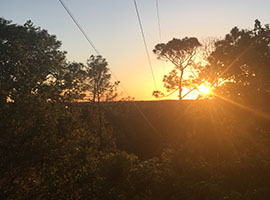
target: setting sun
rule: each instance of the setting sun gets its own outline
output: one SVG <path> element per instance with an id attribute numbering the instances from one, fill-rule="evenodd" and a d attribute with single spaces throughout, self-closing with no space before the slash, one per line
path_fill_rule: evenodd
<path id="1" fill-rule="evenodd" d="M 209 95 L 211 93 L 212 89 L 210 85 L 211 84 L 204 83 L 202 84 L 198 87 L 198 91 L 202 94 L 205 95 Z"/>

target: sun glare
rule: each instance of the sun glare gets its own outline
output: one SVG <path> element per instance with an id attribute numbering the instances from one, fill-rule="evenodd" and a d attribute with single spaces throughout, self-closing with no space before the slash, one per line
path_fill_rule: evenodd
<path id="1" fill-rule="evenodd" d="M 202 94 L 205 95 L 209 95 L 210 94 L 212 90 L 210 84 L 204 83 L 202 84 L 198 87 L 198 91 Z"/>

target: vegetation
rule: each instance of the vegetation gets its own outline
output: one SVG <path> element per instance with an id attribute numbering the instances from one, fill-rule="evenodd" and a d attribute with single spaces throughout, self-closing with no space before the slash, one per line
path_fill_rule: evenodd
<path id="1" fill-rule="evenodd" d="M 179 91 L 179 100 L 183 99 L 182 89 L 184 86 L 188 87 L 188 84 L 183 84 L 184 71 L 188 68 L 193 68 L 195 61 L 196 51 L 201 44 L 199 42 L 197 38 L 187 38 L 179 39 L 174 38 L 166 44 L 162 43 L 156 45 L 153 51 L 157 56 L 158 59 L 162 59 L 171 62 L 175 66 L 173 70 L 168 75 L 164 75 L 164 80 L 163 78 L 164 86 L 168 91 L 174 91 L 172 92 Z M 156 98 L 166 96 L 162 92 L 158 91 L 154 91 L 153 94 Z"/>
<path id="2" fill-rule="evenodd" d="M 117 87 L 120 82 L 118 81 L 111 83 L 111 75 L 109 72 L 108 64 L 105 59 L 100 56 L 95 57 L 93 54 L 87 62 L 87 68 L 86 70 L 87 76 L 85 81 L 88 82 L 88 87 L 86 88 L 89 94 L 90 95 L 89 100 L 93 102 L 108 101 L 114 100 L 117 96 Z"/>
<path id="3" fill-rule="evenodd" d="M 262 26 L 260 20 L 256 20 L 253 30 L 241 30 L 236 27 L 231 30 L 229 34 L 227 34 L 225 38 L 215 43 L 215 49 L 208 58 L 208 65 L 201 71 L 200 78 L 210 82 L 216 89 L 217 94 L 236 100 L 247 103 L 260 104 L 269 102 L 270 92 L 270 83 L 269 79 L 270 75 L 270 69 L 269 65 L 270 61 L 270 48 L 269 44 L 270 38 L 270 30 L 269 25 Z"/>
<path id="4" fill-rule="evenodd" d="M 66 62 L 65 52 L 60 50 L 61 43 L 46 31 L 36 27 L 30 22 L 22 26 L 0 19 L 0 147 L 0 199 L 135 199 L 174 200 L 178 199 L 193 200 L 265 200 L 270 198 L 270 163 L 269 86 L 269 26 L 262 26 L 257 20 L 253 30 L 240 30 L 235 28 L 222 40 L 216 42 L 213 51 L 209 56 L 207 65 L 201 67 L 198 82 L 207 81 L 212 84 L 215 98 L 195 101 L 156 101 L 152 102 L 112 101 L 117 95 L 117 83 L 112 82 L 107 63 L 101 56 L 91 56 L 86 64 Z M 177 42 L 193 40 L 197 44 L 197 39 L 187 38 Z M 178 65 L 177 70 L 184 71 L 184 66 Z M 89 98 L 90 102 L 77 102 Z M 161 56 L 166 54 L 155 52 Z M 178 89 L 182 87 L 176 82 Z"/>

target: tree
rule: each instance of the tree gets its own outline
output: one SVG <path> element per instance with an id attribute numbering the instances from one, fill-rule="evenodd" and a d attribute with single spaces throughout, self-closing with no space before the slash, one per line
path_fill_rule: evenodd
<path id="1" fill-rule="evenodd" d="M 93 123 L 96 127 L 98 131 L 98 135 L 102 143 L 104 140 L 107 136 L 103 134 L 107 132 L 105 130 L 104 117 L 104 113 L 103 108 L 100 101 L 109 101 L 114 100 L 117 96 L 117 88 L 120 81 L 111 82 L 111 75 L 106 60 L 99 55 L 94 57 L 93 55 L 87 60 L 86 73 L 86 77 L 85 81 L 86 89 L 86 97 L 93 103 L 91 111 L 93 113 L 92 120 Z M 101 144 L 102 147 L 105 144 Z"/>
<path id="2" fill-rule="evenodd" d="M 266 103 L 268 98 L 269 101 L 270 89 L 270 83 L 269 79 L 270 75 L 270 69 L 269 65 L 270 61 L 270 30 L 269 25 L 262 26 L 260 20 L 256 20 L 255 23 L 254 28 L 250 30 L 243 29 L 241 30 L 235 26 L 224 39 L 216 42 L 215 45 L 215 49 L 208 58 L 209 64 L 201 72 L 200 77 L 205 79 L 213 85 L 216 89 L 216 93 L 217 93 L 226 97 L 236 99 L 240 99 L 244 101 L 253 101 L 259 103 L 258 101 L 264 99 Z"/>
<path id="3" fill-rule="evenodd" d="M 84 190 L 94 193 L 97 188 L 88 186 L 99 180 L 96 164 L 96 158 L 102 150 L 97 151 L 98 142 L 93 133 L 95 128 L 89 128 L 79 120 L 80 109 L 78 105 L 70 103 L 82 97 L 81 93 L 85 88 L 83 82 L 86 75 L 84 64 L 66 62 L 65 52 L 60 50 L 61 42 L 44 30 L 37 28 L 29 21 L 23 27 L 1 18 L 0 23 L 0 128 L 0 199 L 78 199 L 81 194 L 82 187 L 80 183 L 88 180 Z"/>
<path id="4" fill-rule="evenodd" d="M 165 75 L 163 80 L 165 88 L 169 91 L 175 90 L 179 89 L 179 100 L 182 100 L 182 91 L 183 83 L 184 71 L 188 68 L 192 68 L 192 65 L 194 62 L 195 57 L 197 48 L 201 45 L 198 40 L 199 39 L 195 38 L 191 37 L 191 38 L 186 37 L 182 39 L 173 39 L 167 43 L 166 44 L 162 43 L 156 45 L 154 50 L 153 51 L 157 56 L 158 59 L 162 59 L 168 61 L 169 61 L 175 66 L 173 70 L 168 74 L 170 75 Z M 154 90 L 153 95 L 157 97 L 163 94 L 159 91 L 155 91 Z"/>
<path id="5" fill-rule="evenodd" d="M 29 100 L 34 98 L 39 100 L 55 102 L 56 101 L 70 101 L 74 99 L 81 98 L 81 89 L 80 84 L 82 81 L 82 71 L 83 65 L 79 63 L 67 63 L 65 56 L 66 52 L 60 50 L 61 42 L 56 39 L 56 36 L 50 35 L 47 31 L 33 25 L 31 21 L 26 22 L 23 26 L 11 23 L 10 21 L 0 18 L 0 87 L 0 101 L 3 106 L 7 101 L 12 102 L 17 102 Z"/>
<path id="6" fill-rule="evenodd" d="M 111 75 L 109 72 L 108 64 L 105 59 L 100 56 L 101 55 L 97 56 L 96 57 L 92 55 L 87 61 L 87 67 L 86 71 L 87 75 L 86 80 L 86 84 L 88 85 L 87 90 L 89 97 L 92 102 L 109 101 L 110 101 L 116 98 L 118 94 L 117 93 L 117 89 L 118 85 L 120 82 L 119 81 L 111 82 Z"/>

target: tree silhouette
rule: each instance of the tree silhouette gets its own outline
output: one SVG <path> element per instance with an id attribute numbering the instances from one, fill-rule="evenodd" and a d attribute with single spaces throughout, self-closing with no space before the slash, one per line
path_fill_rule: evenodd
<path id="1" fill-rule="evenodd" d="M 201 72 L 200 77 L 205 79 L 217 88 L 215 93 L 231 98 L 241 99 L 244 101 L 249 101 L 269 100 L 270 88 L 270 83 L 269 79 L 270 75 L 270 69 L 269 65 L 270 61 L 270 32 L 269 25 L 261 25 L 260 21 L 256 19 L 254 28 L 250 30 L 243 29 L 241 30 L 235 26 L 224 39 L 216 42 L 215 45 L 215 49 L 208 58 L 209 64 Z"/>
<path id="2" fill-rule="evenodd" d="M 117 90 L 118 84 L 121 82 L 117 81 L 113 82 L 111 80 L 111 75 L 106 60 L 99 55 L 97 56 L 93 56 L 93 55 L 87 60 L 86 73 L 86 77 L 85 81 L 86 87 L 86 97 L 91 100 L 90 101 L 94 103 L 92 109 L 92 111 L 97 118 L 97 123 L 96 123 L 98 131 L 98 136 L 104 140 L 104 127 L 104 112 L 101 104 L 102 102 L 101 101 L 107 102 L 108 101 L 114 100 L 117 96 Z"/>
<path id="3" fill-rule="evenodd" d="M 201 45 L 198 40 L 199 39 L 195 38 L 191 37 L 191 38 L 186 37 L 182 39 L 177 39 L 175 38 L 165 44 L 164 43 L 158 44 L 156 45 L 154 50 L 153 51 L 157 56 L 158 59 L 162 59 L 168 61 L 169 61 L 175 66 L 173 70 L 168 74 L 170 75 L 165 75 L 163 80 L 165 88 L 167 89 L 167 91 L 179 90 L 179 100 L 182 100 L 182 96 L 183 78 L 184 72 L 188 67 L 192 67 L 196 53 L 197 48 Z M 163 93 L 159 91 L 154 91 L 153 94 L 156 98 L 164 94 Z"/>
<path id="4" fill-rule="evenodd" d="M 115 99 L 117 96 L 117 90 L 118 84 L 121 82 L 117 81 L 112 83 L 111 80 L 111 75 L 109 71 L 108 64 L 105 59 L 100 56 L 101 55 L 97 56 L 96 57 L 92 55 L 87 61 L 86 72 L 87 76 L 86 77 L 87 91 L 89 94 L 90 101 L 95 102 L 105 101 L 109 101 Z"/>
<path id="5" fill-rule="evenodd" d="M 60 50 L 61 42 L 57 40 L 54 35 L 50 35 L 47 31 L 34 26 L 30 20 L 22 26 L 21 25 L 11 24 L 11 22 L 4 19 L 0 18 L 0 83 L 1 87 L 0 92 L 0 101 L 2 105 L 9 101 L 15 102 L 18 101 L 24 101 L 32 99 L 36 99 L 53 102 L 58 101 L 70 101 L 73 99 L 81 98 L 81 89 L 80 84 L 82 81 L 82 64 L 76 63 L 67 63 L 65 59 L 66 52 Z"/>

